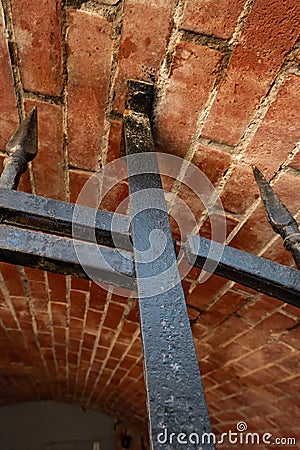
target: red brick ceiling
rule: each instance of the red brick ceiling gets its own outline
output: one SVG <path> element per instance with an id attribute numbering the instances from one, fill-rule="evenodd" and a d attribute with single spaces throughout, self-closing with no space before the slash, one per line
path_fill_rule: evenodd
<path id="1" fill-rule="evenodd" d="M 134 77 L 155 82 L 154 132 L 157 150 L 179 156 L 194 164 L 210 178 L 221 198 L 226 213 L 228 242 L 233 246 L 291 266 L 293 261 L 267 223 L 250 168 L 255 164 L 260 168 L 293 213 L 300 210 L 300 160 L 298 151 L 300 135 L 300 93 L 299 42 L 300 4 L 298 0 L 152 0 L 95 1 L 69 0 L 2 0 L 3 9 L 0 16 L 0 157 L 4 157 L 5 145 L 21 118 L 37 104 L 39 117 L 39 153 L 28 174 L 24 175 L 19 189 L 48 197 L 75 202 L 82 186 L 96 170 L 119 157 L 126 80 Z M 0 317 L 0 398 L 2 404 L 31 400 L 50 399 L 79 403 L 86 407 L 101 409 L 143 433 L 147 426 L 138 308 L 135 300 L 116 295 L 112 289 L 105 290 L 92 283 L 30 269 L 1 264 Z M 198 271 L 192 270 L 184 280 L 184 288 L 213 428 L 216 433 L 235 429 L 237 420 L 246 420 L 251 431 L 269 432 L 277 436 L 300 436 L 300 405 L 299 312 L 295 308 L 214 276 L 204 284 L 197 283 Z M 164 177 L 164 187 L 183 199 L 193 213 L 202 234 L 209 237 L 210 228 L 204 208 L 192 196 L 187 186 Z M 125 179 L 108 194 L 101 204 L 102 208 L 112 210 L 129 195 Z M 181 239 L 174 222 L 174 237 Z"/>

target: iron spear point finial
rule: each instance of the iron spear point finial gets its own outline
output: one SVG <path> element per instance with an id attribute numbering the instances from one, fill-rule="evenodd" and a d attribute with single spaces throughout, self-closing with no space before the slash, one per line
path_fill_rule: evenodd
<path id="1" fill-rule="evenodd" d="M 38 146 L 38 136 L 37 113 L 37 109 L 35 106 L 26 119 L 22 121 L 15 133 L 9 141 L 6 147 L 7 156 L 3 161 L 4 169 L 0 178 L 0 188 L 12 189 L 16 190 L 21 176 L 26 171 L 29 162 L 33 160 L 37 154 Z"/>
<path id="2" fill-rule="evenodd" d="M 292 215 L 278 197 L 257 167 L 253 167 L 254 176 L 259 188 L 261 197 L 268 217 L 269 222 L 276 233 L 281 235 L 284 240 L 284 247 L 291 252 L 298 268 L 300 269 L 300 236 L 298 224 Z"/>

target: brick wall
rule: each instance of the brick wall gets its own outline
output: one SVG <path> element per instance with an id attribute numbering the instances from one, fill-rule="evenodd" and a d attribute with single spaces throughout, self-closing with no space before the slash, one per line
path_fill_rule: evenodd
<path id="1" fill-rule="evenodd" d="M 126 80 L 135 77 L 155 82 L 154 134 L 158 150 L 176 155 L 196 165 L 210 178 L 222 200 L 226 215 L 228 244 L 288 265 L 294 264 L 267 223 L 250 168 L 255 164 L 260 168 L 293 213 L 299 214 L 300 170 L 299 146 L 300 92 L 299 43 L 300 3 L 296 0 L 152 0 L 95 1 L 69 0 L 3 0 L 0 21 L 0 156 L 3 160 L 6 142 L 20 119 L 37 104 L 39 113 L 39 154 L 21 183 L 20 189 L 56 199 L 75 201 L 81 188 L 94 171 L 119 157 Z M 137 302 L 90 283 L 29 269 L 1 264 L 0 317 L 0 397 L 3 404 L 28 400 L 52 399 L 78 403 L 91 408 L 98 408 L 121 421 L 120 430 L 131 428 L 135 437 L 133 445 L 140 449 L 140 437 L 146 434 L 146 408 Z M 183 282 L 210 415 L 215 432 L 234 430 L 239 419 L 247 421 L 250 432 L 269 432 L 276 436 L 300 436 L 300 416 L 299 313 L 295 308 L 213 275 L 205 284 L 198 284 L 198 271 L 192 270 Z M 209 237 L 209 224 L 204 207 L 195 204 L 185 184 L 165 177 L 163 185 L 192 209 L 201 233 Z M 125 179 L 106 196 L 101 207 L 112 210 L 129 195 Z M 174 222 L 174 236 L 180 238 Z"/>

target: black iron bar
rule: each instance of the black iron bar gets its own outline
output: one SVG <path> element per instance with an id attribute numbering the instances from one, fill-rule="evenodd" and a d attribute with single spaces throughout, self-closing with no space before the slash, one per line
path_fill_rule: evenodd
<path id="1" fill-rule="evenodd" d="M 173 243 L 152 136 L 148 115 L 150 111 L 152 95 L 152 86 L 147 83 L 131 81 L 129 85 L 128 109 L 124 114 L 125 145 L 128 158 L 128 168 L 130 195 L 130 209 L 134 255 L 139 301 L 144 358 L 145 378 L 149 419 L 150 444 L 152 449 L 181 449 L 185 440 L 187 449 L 214 449 L 211 439 L 206 440 L 211 428 L 196 355 L 183 291 L 177 266 Z M 196 435 L 200 440 L 200 444 L 196 442 Z M 200 445 L 203 438 L 204 444 Z"/>
<path id="2" fill-rule="evenodd" d="M 0 189 L 0 223 L 10 225 L 23 227 L 67 237 L 73 237 L 86 241 L 95 241 L 101 245 L 117 246 L 123 249 L 132 250 L 129 232 L 129 217 L 122 215 L 105 211 L 102 211 L 80 205 L 76 205 L 76 217 L 74 217 L 75 205 L 69 203 L 21 192 L 4 189 Z"/>
<path id="3" fill-rule="evenodd" d="M 122 254 L 116 249 L 106 247 L 102 247 L 95 244 L 33 231 L 5 225 L 0 225 L 0 261 L 3 262 L 35 268 L 61 274 L 70 275 L 82 278 L 89 278 L 82 267 L 77 255 L 78 250 L 81 254 L 86 255 L 85 264 L 88 269 L 88 273 L 92 275 L 92 279 L 98 281 L 129 289 L 135 289 L 135 274 L 132 254 L 123 250 Z"/>
<path id="4" fill-rule="evenodd" d="M 255 178 L 260 190 L 261 197 L 266 211 L 269 222 L 276 233 L 280 235 L 284 241 L 284 247 L 289 251 L 290 251 L 299 270 L 300 268 L 300 236 L 298 224 L 292 215 L 278 197 L 257 167 L 253 169 Z"/>
<path id="5" fill-rule="evenodd" d="M 0 178 L 0 188 L 11 189 L 17 189 L 18 184 L 21 176 L 27 169 L 28 163 L 34 159 L 37 154 L 38 146 L 37 114 L 36 106 L 26 119 L 22 121 L 19 127 L 8 143 L 6 148 L 7 156 L 4 160 L 3 164 L 4 168 Z"/>
<path id="6" fill-rule="evenodd" d="M 202 268 L 206 261 L 214 263 L 219 261 L 218 265 L 213 265 L 215 274 L 263 293 L 281 300 L 294 306 L 300 307 L 300 271 L 287 267 L 269 260 L 239 250 L 204 238 L 197 235 L 189 235 L 187 243 L 185 247 L 185 253 L 189 263 L 195 267 Z M 220 260 L 213 255 L 218 255 L 222 254 Z M 209 271 L 209 263 L 206 270 Z"/>

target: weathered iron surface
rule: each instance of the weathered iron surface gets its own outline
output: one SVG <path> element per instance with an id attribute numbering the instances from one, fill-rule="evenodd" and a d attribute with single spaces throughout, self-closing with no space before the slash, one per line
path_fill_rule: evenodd
<path id="1" fill-rule="evenodd" d="M 123 249 L 132 250 L 132 246 L 130 241 L 129 226 L 130 222 L 127 216 L 104 211 L 97 210 L 83 206 L 76 205 L 76 218 L 74 218 L 74 213 L 75 205 L 69 203 L 46 198 L 26 193 L 4 189 L 0 189 L 0 223 L 4 224 L 24 227 L 39 231 L 43 231 L 67 237 L 72 237 L 75 231 L 75 238 L 87 241 L 97 242 L 102 245 L 117 246 Z"/>
<path id="2" fill-rule="evenodd" d="M 8 143 L 6 148 L 7 156 L 3 161 L 4 169 L 0 178 L 0 188 L 11 189 L 17 189 L 18 184 L 21 176 L 27 169 L 28 163 L 34 159 L 37 154 L 38 146 L 37 114 L 36 106 L 26 119 L 21 124 L 13 136 Z"/>
<path id="3" fill-rule="evenodd" d="M 298 224 L 286 207 L 280 200 L 262 174 L 255 166 L 253 170 L 255 178 L 260 190 L 261 197 L 264 204 L 268 219 L 274 231 L 284 239 L 284 246 L 292 255 L 298 268 L 300 269 L 300 236 Z"/>
<path id="4" fill-rule="evenodd" d="M 124 114 L 125 145 L 128 158 L 128 168 L 130 195 L 130 209 L 134 255 L 139 301 L 144 358 L 145 376 L 149 417 L 150 442 L 153 449 L 180 449 L 183 444 L 178 441 L 178 436 L 187 442 L 186 448 L 214 449 L 214 445 L 207 442 L 200 446 L 187 440 L 192 433 L 200 438 L 210 431 L 210 423 L 208 414 L 184 296 L 176 261 L 175 253 L 152 136 L 149 118 L 143 113 L 148 112 L 147 99 L 152 97 L 152 85 L 145 83 L 131 82 L 131 89 L 127 109 Z M 139 106 L 144 96 L 140 93 L 145 93 L 146 107 Z M 136 98 L 140 99 L 137 107 Z"/>
<path id="5" fill-rule="evenodd" d="M 219 261 L 214 258 L 214 251 L 218 255 L 223 252 L 222 256 L 217 266 L 214 271 L 215 274 L 276 298 L 300 308 L 300 271 L 293 269 L 255 255 L 250 254 L 228 246 L 224 246 L 217 242 L 211 241 L 197 235 L 189 235 L 187 243 L 185 247 L 185 253 L 189 262 L 195 267 L 201 268 L 208 257 L 211 262 Z M 209 264 L 207 269 L 209 272 Z"/>
<path id="6" fill-rule="evenodd" d="M 88 268 L 89 273 L 93 275 L 92 279 L 98 281 L 130 289 L 135 289 L 135 274 L 132 254 L 128 252 L 121 253 L 117 250 L 112 248 L 99 246 L 91 243 L 80 241 L 74 242 L 74 239 L 60 237 L 48 234 L 5 225 L 0 225 L 0 261 L 8 263 L 30 267 L 62 274 L 83 278 L 88 278 L 88 277 L 79 262 L 75 247 L 80 249 L 86 256 L 85 263 Z"/>

